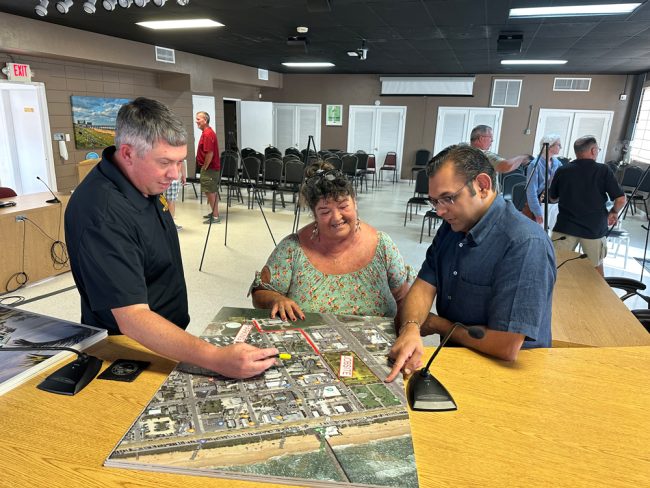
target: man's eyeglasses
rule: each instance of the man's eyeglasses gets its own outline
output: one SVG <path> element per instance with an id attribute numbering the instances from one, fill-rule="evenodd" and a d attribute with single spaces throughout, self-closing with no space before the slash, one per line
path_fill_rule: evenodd
<path id="1" fill-rule="evenodd" d="M 444 208 L 454 204 L 455 199 L 459 196 L 467 184 L 466 182 L 459 190 L 450 195 L 436 199 L 432 198 L 429 198 L 429 202 L 435 211 L 440 208 Z"/>

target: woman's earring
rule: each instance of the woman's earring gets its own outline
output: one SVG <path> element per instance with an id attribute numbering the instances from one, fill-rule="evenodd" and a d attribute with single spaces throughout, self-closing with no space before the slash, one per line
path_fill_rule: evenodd
<path id="1" fill-rule="evenodd" d="M 317 222 L 314 222 L 314 225 L 311 236 L 311 240 L 318 238 L 319 234 L 318 226 Z"/>
<path id="2" fill-rule="evenodd" d="M 357 219 L 355 228 L 355 232 L 359 232 L 360 230 L 361 224 L 361 220 L 358 216 Z"/>

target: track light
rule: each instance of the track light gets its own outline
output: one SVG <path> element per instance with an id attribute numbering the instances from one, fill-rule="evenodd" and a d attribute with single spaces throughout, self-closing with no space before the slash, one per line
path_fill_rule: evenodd
<path id="1" fill-rule="evenodd" d="M 135 5 L 138 7 L 142 8 L 146 6 L 149 1 L 150 0 L 134 0 Z"/>
<path id="2" fill-rule="evenodd" d="M 35 6 L 35 12 L 38 16 L 43 17 L 47 15 L 47 9 L 49 2 L 49 0 L 41 0 L 39 4 Z"/>
<path id="3" fill-rule="evenodd" d="M 103 8 L 108 11 L 112 11 L 115 10 L 117 2 L 117 0 L 103 0 L 102 3 Z"/>
<path id="4" fill-rule="evenodd" d="M 177 0 L 177 4 L 181 6 L 186 6 L 188 5 L 190 0 Z"/>
<path id="5" fill-rule="evenodd" d="M 163 7 L 166 2 L 166 0 L 153 0 L 154 5 L 158 7 Z"/>
<path id="6" fill-rule="evenodd" d="M 119 6 L 122 8 L 128 8 L 133 4 L 133 0 L 118 0 Z"/>
<path id="7" fill-rule="evenodd" d="M 59 13 L 64 14 L 68 13 L 70 8 L 73 4 L 73 0 L 60 0 L 55 4 L 56 8 Z"/>
<path id="8" fill-rule="evenodd" d="M 83 10 L 88 14 L 93 14 L 96 12 L 96 8 L 95 3 L 96 5 L 96 0 L 88 0 L 84 2 L 83 6 Z"/>

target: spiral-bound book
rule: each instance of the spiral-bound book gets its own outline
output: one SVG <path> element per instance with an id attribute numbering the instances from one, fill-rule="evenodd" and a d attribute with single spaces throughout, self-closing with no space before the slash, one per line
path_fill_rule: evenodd
<path id="1" fill-rule="evenodd" d="M 4 349 L 0 354 L 0 396 L 31 378 L 42 371 L 72 356 L 73 352 L 67 351 L 47 350 L 47 347 L 70 347 L 80 351 L 108 336 L 106 330 L 67 321 L 11 307 L 0 306 L 0 348 Z M 33 347 L 34 351 L 9 351 L 13 347 Z"/>

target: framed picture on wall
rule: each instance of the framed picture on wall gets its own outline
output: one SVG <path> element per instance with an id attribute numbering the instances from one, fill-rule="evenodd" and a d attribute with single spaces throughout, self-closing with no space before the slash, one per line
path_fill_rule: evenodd
<path id="1" fill-rule="evenodd" d="M 326 105 L 326 126 L 342 126 L 342 119 L 343 105 Z"/>
<path id="2" fill-rule="evenodd" d="M 77 149 L 101 149 L 114 144 L 116 116 L 121 106 L 129 102 L 129 99 L 119 98 L 106 98 L 82 96 L 71 96 L 71 100 L 75 143 Z"/>

